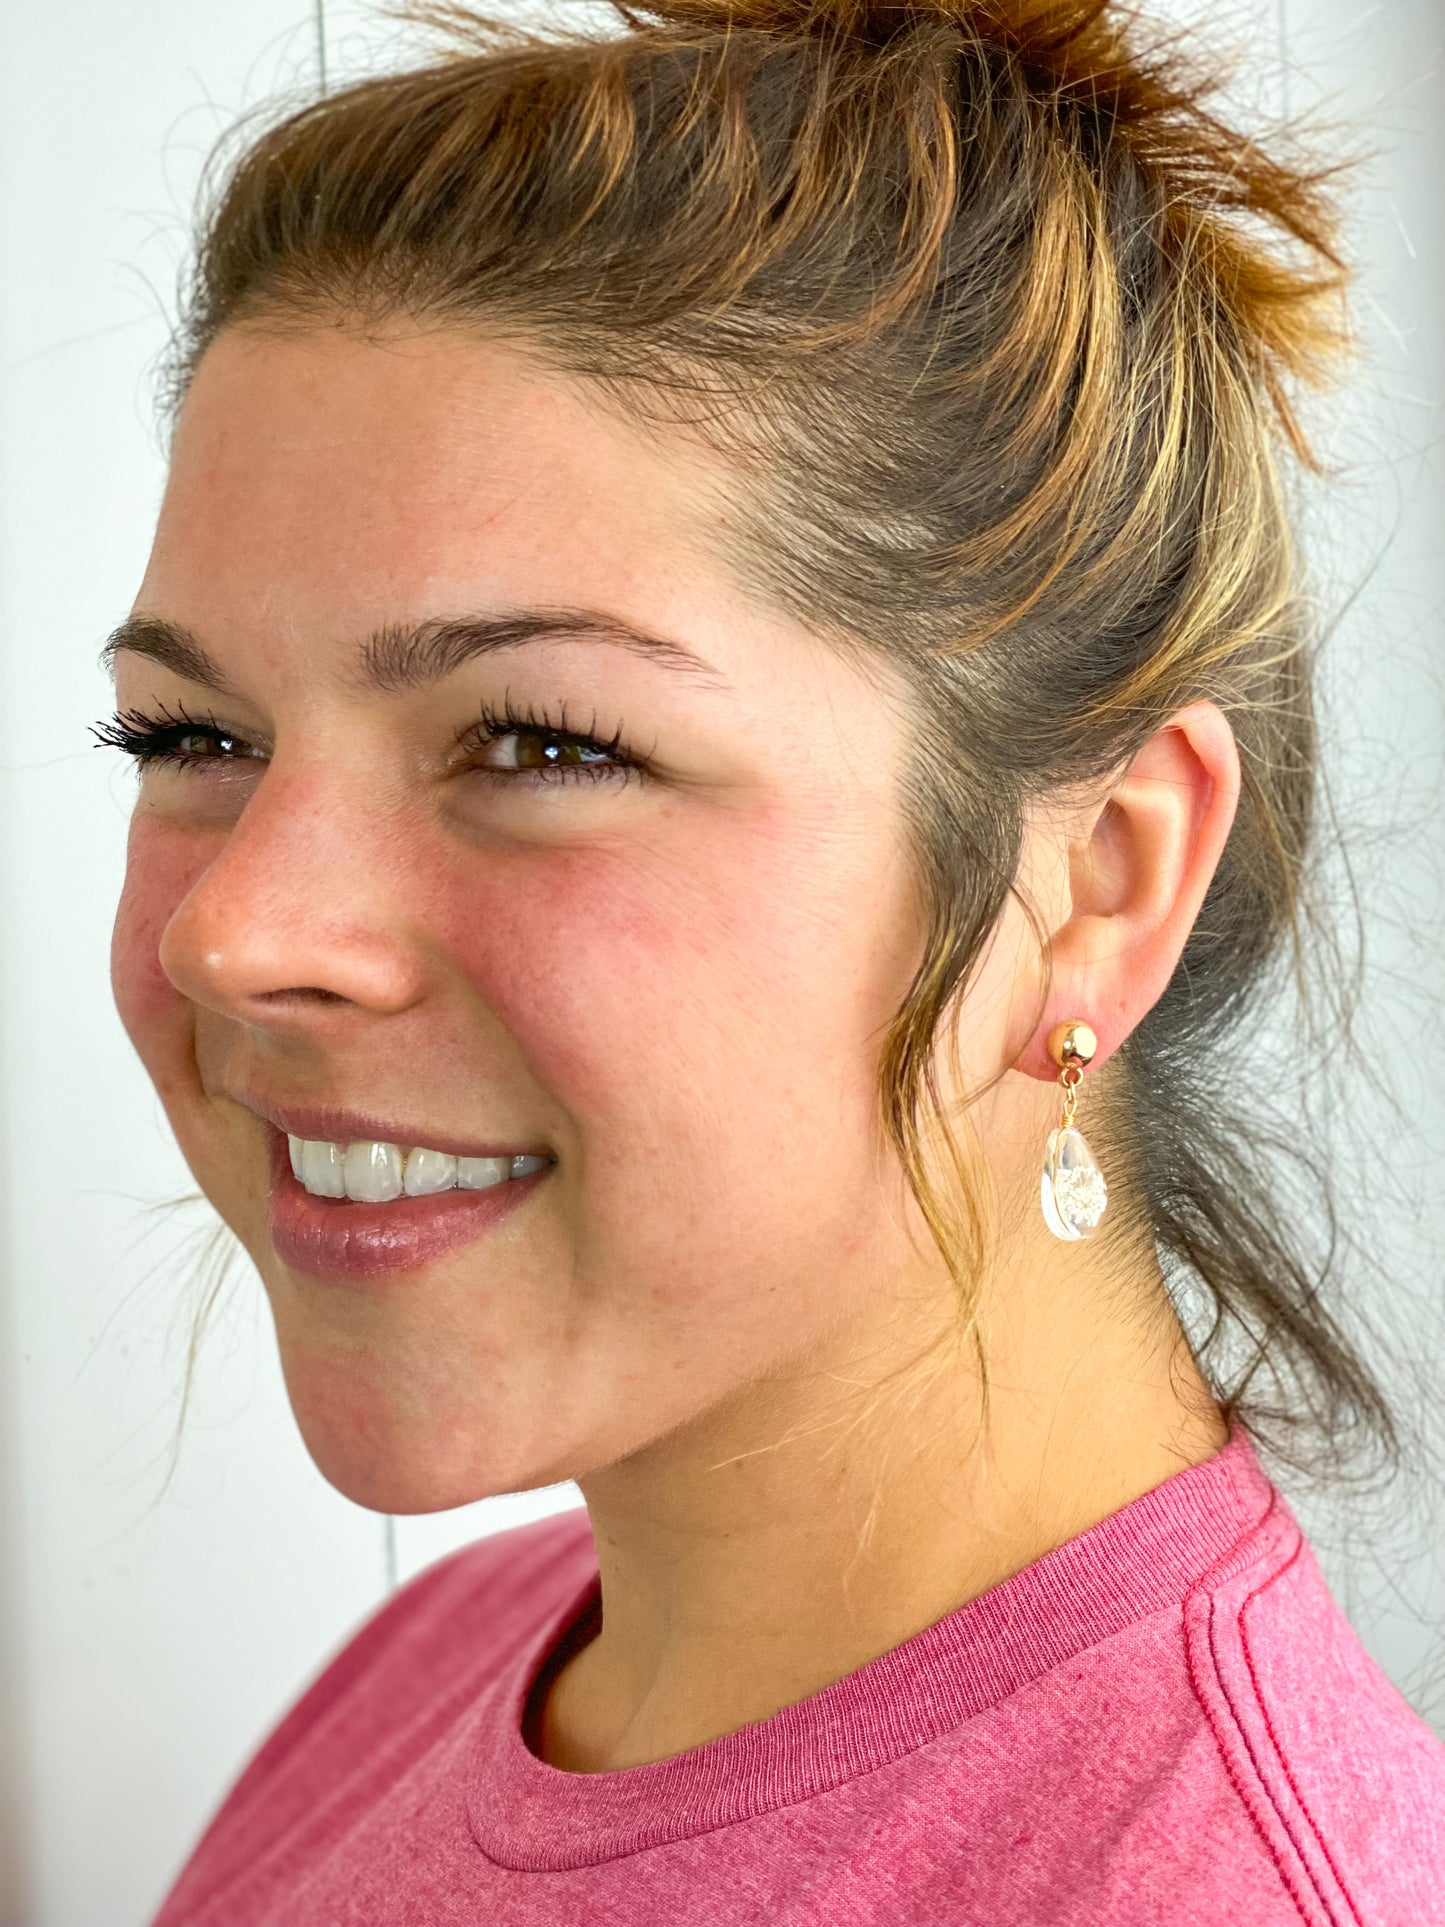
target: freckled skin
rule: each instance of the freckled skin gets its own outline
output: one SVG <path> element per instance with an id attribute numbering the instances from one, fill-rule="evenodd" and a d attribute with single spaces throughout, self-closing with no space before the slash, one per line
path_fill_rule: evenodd
<path id="1" fill-rule="evenodd" d="M 185 708 L 260 753 L 144 774 L 112 949 L 116 1002 L 199 1183 L 253 1258 L 272 1308 L 288 1392 L 306 1444 L 326 1478 L 359 1504 L 405 1514 L 574 1477 L 588 1501 L 608 1603 L 600 1633 L 555 1680 L 539 1726 L 544 1758 L 586 1770 L 663 1757 L 804 1697 L 1220 1446 L 1226 1432 L 1169 1307 L 1154 1255 L 1113 1236 L 1065 1245 L 1038 1213 L 1039 1158 L 1060 1097 L 1045 1041 L 1053 1023 L 1082 1016 L 1101 1038 L 1092 1078 L 1168 984 L 1217 864 L 1238 799 L 1239 764 L 1227 720 L 1207 702 L 1180 710 L 1094 798 L 1051 799 L 1026 822 L 1019 879 L 1048 942 L 1051 990 L 1023 907 L 1008 903 L 958 1003 L 957 1041 L 991 1242 L 976 1287 L 992 1397 L 985 1434 L 955 1291 L 879 1125 L 876 1064 L 921 952 L 923 931 L 898 795 L 913 732 L 905 685 L 882 661 L 865 670 L 746 591 L 726 547 L 729 476 L 704 450 L 624 422 L 516 349 L 441 330 L 383 336 L 319 325 L 310 331 L 227 330 L 206 354 L 186 402 L 138 611 L 193 630 L 230 685 L 217 695 L 125 650 L 116 661 L 120 709 Z M 415 1125 L 417 1138 L 548 1148 L 557 1165 L 518 1210 L 469 1247 L 366 1285 L 320 1281 L 282 1263 L 267 1233 L 268 1128 L 235 1097 L 246 1090 L 281 1106 L 333 1106 Z M 615 645 L 553 639 L 472 662 L 429 689 L 379 695 L 357 685 L 357 649 L 383 624 L 581 606 L 685 644 L 729 684 L 702 689 Z M 506 697 L 605 741 L 618 730 L 650 774 L 550 784 L 497 770 L 494 749 L 458 753 L 467 729 Z"/>
<path id="2" fill-rule="evenodd" d="M 913 892 L 890 800 L 900 742 L 876 690 L 794 624 L 756 609 L 701 552 L 695 487 L 623 429 L 507 354 L 364 346 L 339 335 L 296 341 L 230 336 L 208 354 L 185 408 L 152 562 L 135 606 L 189 626 L 222 663 L 241 700 L 200 697 L 169 672 L 122 653 L 118 689 L 124 707 L 178 701 L 265 740 L 269 764 L 146 775 L 114 941 L 115 998 L 199 1180 L 248 1248 L 271 1296 L 290 1393 L 307 1442 L 327 1476 L 363 1504 L 421 1510 L 584 1470 L 632 1451 L 814 1340 L 877 1280 L 910 1267 L 900 1184 L 877 1177 L 873 1081 L 880 1031 L 904 994 L 919 940 Z M 533 1205 L 480 1242 L 414 1275 L 362 1291 L 291 1274 L 268 1245 L 263 1128 L 223 1094 L 248 1084 L 297 1103 L 312 1098 L 552 1147 L 560 1164 Z M 597 605 L 686 640 L 736 682 L 736 696 L 701 695 L 618 649 L 552 642 L 467 668 L 419 699 L 342 692 L 357 643 L 382 621 L 527 603 Z M 437 779 L 425 765 L 505 685 L 650 747 L 677 780 L 492 798 L 478 777 Z"/>
<path id="3" fill-rule="evenodd" d="M 966 1364 L 939 1380 L 928 1413 L 898 1373 L 957 1322 L 956 1295 L 881 1130 L 875 1095 L 878 1055 L 921 952 L 922 928 L 898 792 L 911 734 L 905 685 L 884 663 L 865 671 L 745 590 L 721 545 L 728 478 L 702 450 L 630 427 L 516 350 L 439 332 L 377 339 L 321 326 L 309 333 L 230 330 L 207 352 L 183 409 L 153 551 L 135 609 L 193 630 L 232 686 L 220 696 L 124 650 L 116 662 L 119 708 L 187 707 L 263 753 L 143 777 L 112 950 L 115 1000 L 199 1183 L 253 1258 L 271 1303 L 290 1402 L 323 1475 L 358 1503 L 393 1512 L 427 1511 L 571 1476 L 583 1482 L 605 1559 L 619 1560 L 628 1515 L 728 1549 L 729 1617 L 777 1593 L 767 1651 L 786 1622 L 806 1645 L 783 1667 L 795 1698 L 959 1597 L 958 1543 L 975 1547 L 974 1577 L 1010 1570 L 1173 1470 L 1192 1370 L 1173 1322 L 1132 1312 L 1115 1251 L 1059 1246 L 1037 1219 L 1038 1156 L 1059 1104 L 1043 1039 L 1061 1016 L 1085 1015 L 1102 1038 L 1097 1070 L 1167 983 L 1226 836 L 1239 780 L 1227 723 L 1204 704 L 1159 737 L 1105 806 L 1029 827 L 1022 874 L 1052 936 L 1056 1000 L 1038 1023 L 1039 958 L 1018 905 L 1007 907 L 960 1007 L 959 1053 L 972 1080 L 997 1079 L 971 1115 L 1010 1242 L 984 1307 L 996 1385 L 993 1469 L 979 1486 Z M 282 1105 L 333 1105 L 433 1127 L 432 1137 L 548 1147 L 558 1164 L 523 1207 L 481 1239 L 413 1272 L 359 1285 L 320 1281 L 282 1263 L 266 1232 L 267 1130 L 233 1095 L 247 1088 Z M 470 663 L 431 689 L 381 695 L 356 685 L 357 649 L 380 625 L 532 608 L 589 607 L 690 646 L 731 685 L 707 690 L 613 645 L 554 639 Z M 507 696 L 649 758 L 650 776 L 548 785 L 455 753 L 482 706 Z M 872 1457 L 845 1416 L 849 1397 L 897 1384 Z M 820 1658 L 814 1602 L 847 1573 L 839 1652 Z M 609 1578 L 609 1641 L 627 1639 L 630 1594 Z M 1223 1436 L 1211 1420 L 1189 1446 L 1200 1456 Z M 952 1509 L 971 1532 L 940 1537 Z"/>

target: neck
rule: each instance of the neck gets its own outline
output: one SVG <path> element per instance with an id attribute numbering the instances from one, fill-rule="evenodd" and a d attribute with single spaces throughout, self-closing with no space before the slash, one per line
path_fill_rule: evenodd
<path id="1" fill-rule="evenodd" d="M 600 1560 L 604 1620 L 598 1635 L 559 1672 L 541 1712 L 536 1743 L 547 1762 L 570 1771 L 605 1771 L 661 1759 L 763 1718 L 852 1672 L 1226 1443 L 1227 1425 L 1200 1378 L 1157 1274 L 1133 1288 L 1089 1262 L 1088 1248 L 1070 1245 L 1016 1270 L 989 1292 L 987 1423 L 972 1343 L 961 1339 L 950 1287 L 934 1290 L 923 1317 L 914 1298 L 796 1367 L 744 1392 L 643 1452 L 583 1482 Z"/>

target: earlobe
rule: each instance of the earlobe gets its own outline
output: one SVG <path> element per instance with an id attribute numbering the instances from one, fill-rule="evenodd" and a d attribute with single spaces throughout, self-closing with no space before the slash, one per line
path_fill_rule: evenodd
<path id="1" fill-rule="evenodd" d="M 1215 704 L 1201 700 L 1175 713 L 1143 745 L 1091 816 L 1069 854 L 1071 909 L 1049 943 L 1052 978 L 1047 1008 L 1017 1068 L 1042 1079 L 1059 1074 L 1046 1046 L 1049 1033 L 1062 1021 L 1080 1017 L 1099 1035 L 1096 1069 L 1152 1008 L 1173 975 L 1232 828 L 1240 787 L 1239 753 L 1229 721 Z"/>

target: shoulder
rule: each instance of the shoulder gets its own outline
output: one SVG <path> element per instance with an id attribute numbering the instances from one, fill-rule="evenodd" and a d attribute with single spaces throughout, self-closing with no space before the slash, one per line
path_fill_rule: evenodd
<path id="1" fill-rule="evenodd" d="M 475 1696 L 549 1617 L 582 1591 L 597 1565 L 587 1513 L 579 1508 L 478 1540 L 430 1564 L 400 1586 L 344 1640 L 263 1743 L 231 1790 L 228 1805 L 233 1811 L 277 1774 L 291 1757 L 324 1735 L 330 1752 L 344 1724 L 353 1744 L 362 1745 L 393 1721 L 400 1696 L 412 1711 Z"/>
<path id="2" fill-rule="evenodd" d="M 1287 1503 L 1277 1493 L 1265 1519 L 1191 1589 L 1184 1606 L 1184 1636 L 1191 1681 L 1234 1789 L 1253 1821 L 1304 1919 L 1334 1925 L 1445 1920 L 1439 1889 L 1445 1858 L 1445 1748 L 1372 1660 L 1333 1596 Z"/>

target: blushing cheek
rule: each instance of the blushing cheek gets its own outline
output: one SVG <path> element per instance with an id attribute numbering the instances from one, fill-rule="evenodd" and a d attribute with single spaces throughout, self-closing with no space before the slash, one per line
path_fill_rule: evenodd
<path id="1" fill-rule="evenodd" d="M 517 1041 L 535 1077 L 581 1115 L 605 1115 L 616 1101 L 618 1083 L 633 1091 L 669 1007 L 678 1000 L 680 983 L 699 968 L 689 954 L 679 890 L 621 861 L 599 861 L 597 853 L 558 854 L 543 859 L 535 853 L 499 871 L 460 872 L 436 883 L 436 928 L 459 971 Z"/>
<path id="2" fill-rule="evenodd" d="M 813 1132 L 795 1126 L 825 1091 L 835 1118 L 837 1101 L 827 1080 L 786 1103 L 781 1127 L 778 1094 L 815 1075 L 808 1046 L 795 1038 L 817 1014 L 797 1011 L 791 992 L 804 976 L 816 1004 L 816 973 L 799 967 L 810 952 L 778 912 L 779 893 L 766 874 L 747 876 L 697 839 L 683 860 L 655 866 L 618 853 L 534 851 L 499 870 L 495 860 L 458 869 L 434 900 L 439 933 L 456 967 L 518 1046 L 530 1075 L 558 1104 L 580 1136 L 584 1185 L 571 1195 L 580 1233 L 603 1277 L 625 1278 L 629 1319 L 653 1303 L 684 1317 L 718 1304 L 720 1279 L 756 1277 L 760 1248 L 791 1222 Z M 742 1215 L 724 1201 L 744 1188 L 757 1209 Z M 783 986 L 781 999 L 757 996 L 758 983 Z"/>
<path id="3" fill-rule="evenodd" d="M 127 869 L 112 934 L 111 977 L 114 1000 L 125 1029 L 147 1069 L 159 1080 L 167 1059 L 188 1032 L 188 1003 L 162 969 L 159 952 L 165 926 L 213 857 L 212 840 L 182 831 L 139 812 L 132 822 L 128 844 Z"/>

